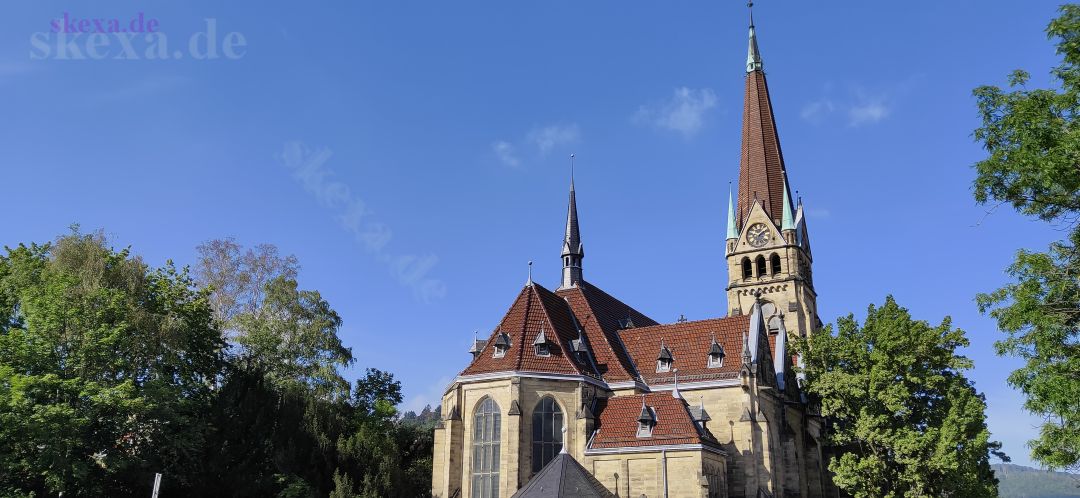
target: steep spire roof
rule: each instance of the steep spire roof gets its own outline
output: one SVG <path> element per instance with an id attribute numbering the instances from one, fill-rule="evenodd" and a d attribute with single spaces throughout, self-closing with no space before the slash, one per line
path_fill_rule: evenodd
<path id="1" fill-rule="evenodd" d="M 755 199 L 759 201 L 772 219 L 779 225 L 784 210 L 783 199 L 786 192 L 786 173 L 765 75 L 762 66 L 756 31 L 751 17 L 743 118 L 738 195 L 738 222 L 744 223 Z"/>
<path id="2" fill-rule="evenodd" d="M 571 153 L 571 174 L 568 209 L 564 240 L 561 256 L 563 261 L 562 279 L 560 289 L 575 287 L 582 281 L 582 272 L 581 263 L 584 256 L 584 251 L 580 236 L 574 180 L 574 155 Z"/>

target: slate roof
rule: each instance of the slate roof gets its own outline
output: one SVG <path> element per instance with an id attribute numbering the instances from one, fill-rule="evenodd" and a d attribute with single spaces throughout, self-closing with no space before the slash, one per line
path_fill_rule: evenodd
<path id="1" fill-rule="evenodd" d="M 597 431 L 589 445 L 590 449 L 686 444 L 701 444 L 719 447 L 713 436 L 695 423 L 689 408 L 683 399 L 672 397 L 670 392 L 644 394 L 645 403 L 655 415 L 655 423 L 651 437 L 637 437 L 638 419 L 641 415 L 642 395 L 612 397 L 600 402 L 601 408 L 597 424 Z"/>
<path id="2" fill-rule="evenodd" d="M 742 350 L 743 335 L 749 328 L 749 315 L 741 315 L 733 317 L 684 322 L 623 330 L 619 333 L 626 349 L 637 365 L 644 381 L 648 384 L 668 384 L 674 382 L 674 374 L 670 372 L 655 372 L 657 352 L 661 350 L 661 342 L 668 349 L 673 357 L 672 369 L 677 368 L 680 382 L 690 382 L 736 378 L 741 366 L 741 358 L 731 354 L 725 356 L 723 366 L 719 368 L 708 368 L 708 355 L 715 335 L 716 341 L 726 352 Z"/>
<path id="3" fill-rule="evenodd" d="M 617 496 L 609 491 L 582 466 L 568 454 L 560 453 L 537 474 L 523 487 L 513 494 L 511 498 L 608 498 L 613 498 Z"/>

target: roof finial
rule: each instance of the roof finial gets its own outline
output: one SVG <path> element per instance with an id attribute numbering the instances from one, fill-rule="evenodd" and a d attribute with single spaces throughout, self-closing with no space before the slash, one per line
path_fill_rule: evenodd
<path id="1" fill-rule="evenodd" d="M 531 261 L 528 261 L 528 276 L 527 285 L 532 285 L 533 283 L 532 273 L 533 261 L 529 260 Z"/>
<path id="2" fill-rule="evenodd" d="M 762 70 L 762 61 L 758 47 L 756 36 L 755 27 L 753 22 L 752 11 L 753 2 L 752 1 L 748 3 L 748 8 L 750 12 L 749 39 L 748 55 L 747 59 L 746 72 L 749 73 Z"/>
<path id="3" fill-rule="evenodd" d="M 583 280 L 582 273 L 582 262 L 584 255 L 583 245 L 581 241 L 576 203 L 576 197 L 574 179 L 576 154 L 571 154 L 569 158 L 571 169 L 571 178 L 565 234 L 561 254 L 563 268 L 562 273 L 562 278 L 559 289 L 575 288 Z"/>
<path id="4" fill-rule="evenodd" d="M 571 190 L 574 190 L 574 178 L 575 158 L 575 154 L 571 152 L 569 159 L 570 159 L 571 173 Z"/>
<path id="5" fill-rule="evenodd" d="M 562 443 L 560 453 L 563 454 L 569 453 L 567 451 L 566 437 L 567 429 L 565 424 L 563 424 L 563 426 L 561 430 L 562 434 Z"/>

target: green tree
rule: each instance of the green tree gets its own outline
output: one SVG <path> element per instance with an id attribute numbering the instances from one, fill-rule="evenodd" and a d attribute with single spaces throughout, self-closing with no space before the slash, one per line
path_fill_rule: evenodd
<path id="1" fill-rule="evenodd" d="M 985 421 L 985 402 L 963 373 L 973 365 L 970 360 L 957 354 L 957 348 L 969 345 L 961 330 L 952 328 L 948 317 L 935 327 L 915 319 L 890 296 L 880 308 L 871 305 L 861 326 L 852 315 L 838 320 L 835 335 L 831 325 L 797 346 L 805 362 L 806 391 L 820 401 L 821 413 L 833 424 L 829 443 L 839 448 L 839 457 L 831 461 L 828 468 L 835 473 L 834 483 L 856 498 L 932 497 L 997 497 L 997 482 L 989 466 L 989 456 L 1001 447 L 990 440 Z"/>
<path id="2" fill-rule="evenodd" d="M 206 294 L 195 290 L 189 275 L 170 265 L 152 270 L 126 250 L 112 251 L 102 235 L 74 232 L 47 245 L 18 246 L 0 257 L 0 489 L 25 495 L 108 496 L 143 495 L 156 470 L 175 476 L 190 476 L 197 467 L 205 433 L 204 412 L 212 397 L 211 386 L 221 369 L 223 344 L 213 322 Z"/>
<path id="3" fill-rule="evenodd" d="M 423 495 L 429 488 L 432 427 L 424 429 L 398 421 L 395 406 L 401 402 L 401 386 L 390 373 L 370 368 L 351 387 L 339 371 L 353 363 L 352 354 L 337 335 L 342 319 L 317 291 L 300 290 L 296 279 L 298 263 L 294 256 L 282 257 L 276 247 L 264 244 L 251 251 L 230 240 L 209 241 L 198 248 L 200 260 L 196 265 L 198 278 L 209 290 L 218 320 L 229 330 L 230 341 L 234 346 L 223 386 L 212 411 L 213 433 L 209 446 L 220 449 L 210 460 L 208 476 L 196 494 L 218 494 L 227 489 L 235 496 L 318 496 L 413 497 Z"/>
<path id="4" fill-rule="evenodd" d="M 1080 468 L 1080 374 L 1080 286 L 1077 281 L 1080 270 L 1080 156 L 1080 5 L 1070 4 L 1060 7 L 1060 16 L 1048 24 L 1047 35 L 1056 42 L 1062 62 L 1050 71 L 1055 87 L 1046 89 L 1027 89 L 1029 74 L 1019 69 L 1010 75 L 1008 91 L 996 86 L 981 86 L 974 91 L 983 124 L 974 133 L 990 155 L 975 165 L 974 196 L 979 203 L 1011 204 L 1020 213 L 1046 221 L 1068 231 L 1066 239 L 1052 244 L 1047 252 L 1020 251 L 1007 272 L 1015 281 L 997 290 L 977 297 L 979 308 L 993 317 L 1007 337 L 996 344 L 1000 355 L 1013 355 L 1025 360 L 1024 366 L 1011 374 L 1008 382 L 1026 395 L 1025 408 L 1044 419 L 1038 438 L 1029 442 L 1034 459 L 1052 468 Z"/>
<path id="5" fill-rule="evenodd" d="M 154 270 L 126 250 L 112 250 L 102 235 L 73 232 L 52 244 L 15 247 L 0 257 L 0 496 L 146 496 L 155 471 L 163 473 L 166 493 L 176 496 L 295 497 L 348 496 L 412 498 L 426 494 L 430 474 L 431 430 L 414 416 L 407 422 L 400 420 L 395 406 L 401 402 L 401 387 L 391 374 L 370 368 L 353 386 L 340 373 L 354 359 L 337 334 L 342 320 L 319 292 L 298 289 L 295 261 L 267 244 L 246 252 L 233 242 L 213 245 L 217 260 L 196 267 L 217 269 L 213 280 L 201 273 L 197 281 L 170 264 Z M 438 417 L 427 409 L 425 423 Z"/>
<path id="6" fill-rule="evenodd" d="M 349 366 L 354 361 L 349 347 L 344 347 L 337 333 L 343 321 L 317 291 L 298 290 L 296 280 L 278 277 L 265 284 L 265 298 L 257 309 L 239 314 L 234 320 L 237 332 L 236 342 L 241 348 L 238 359 L 267 374 L 274 381 L 285 384 L 294 383 L 308 387 L 317 395 L 332 398 L 346 398 L 351 387 L 337 369 Z"/>

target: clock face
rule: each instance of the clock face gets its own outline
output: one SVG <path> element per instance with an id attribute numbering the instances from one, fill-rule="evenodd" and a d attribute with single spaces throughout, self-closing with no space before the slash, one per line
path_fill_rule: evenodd
<path id="1" fill-rule="evenodd" d="M 748 228 L 747 235 L 747 240 L 752 247 L 761 247 L 768 243 L 770 239 L 770 232 L 764 223 L 755 223 Z"/>

